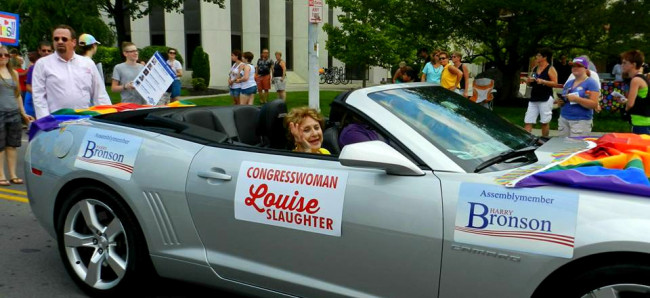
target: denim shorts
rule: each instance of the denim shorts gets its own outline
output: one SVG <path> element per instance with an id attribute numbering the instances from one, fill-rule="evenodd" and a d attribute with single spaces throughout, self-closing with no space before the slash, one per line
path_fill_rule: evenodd
<path id="1" fill-rule="evenodd" d="M 230 88 L 230 95 L 233 96 L 237 97 L 240 96 L 241 92 L 241 89 L 239 88 L 234 88 L 236 89 Z"/>
<path id="2" fill-rule="evenodd" d="M 179 80 L 174 80 L 170 88 L 171 94 L 171 98 L 174 98 L 180 96 L 181 90 L 181 81 Z"/>
<path id="3" fill-rule="evenodd" d="M 241 94 L 246 95 L 251 95 L 256 93 L 257 91 L 257 86 L 251 86 L 251 87 L 243 89 L 241 89 Z"/>

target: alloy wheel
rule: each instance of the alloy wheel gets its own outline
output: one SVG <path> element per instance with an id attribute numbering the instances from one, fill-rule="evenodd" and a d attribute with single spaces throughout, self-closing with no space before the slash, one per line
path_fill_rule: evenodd
<path id="1" fill-rule="evenodd" d="M 92 288 L 103 290 L 115 287 L 125 275 L 129 258 L 129 254 L 126 233 L 121 221 L 109 206 L 100 201 L 92 199 L 82 199 L 73 205 L 67 213 L 63 229 L 65 254 L 71 266 L 80 279 Z"/>

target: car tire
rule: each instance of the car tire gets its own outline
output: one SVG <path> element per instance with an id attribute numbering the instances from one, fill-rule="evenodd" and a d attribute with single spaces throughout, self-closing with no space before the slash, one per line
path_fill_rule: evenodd
<path id="1" fill-rule="evenodd" d="M 650 297 L 650 266 L 646 265 L 632 264 L 618 264 L 601 267 L 582 273 L 571 276 L 565 276 L 562 281 L 558 281 L 535 293 L 534 297 L 581 297 L 585 298 L 598 297 Z"/>
<path id="2" fill-rule="evenodd" d="M 67 271 L 77 285 L 87 293 L 94 297 L 114 297 L 127 291 L 130 295 L 134 294 L 134 290 L 146 288 L 145 284 L 154 276 L 144 237 L 137 222 L 123 202 L 113 193 L 102 188 L 94 186 L 85 186 L 76 189 L 68 195 L 62 206 L 57 222 L 57 235 L 59 252 Z"/>

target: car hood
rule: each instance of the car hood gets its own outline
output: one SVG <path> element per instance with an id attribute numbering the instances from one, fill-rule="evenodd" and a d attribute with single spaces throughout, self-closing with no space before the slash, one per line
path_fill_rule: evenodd
<path id="1" fill-rule="evenodd" d="M 565 137 L 554 137 L 545 143 L 535 151 L 538 161 L 536 165 L 542 164 L 545 165 L 561 160 L 570 155 L 596 146 L 595 142 Z"/>
<path id="2" fill-rule="evenodd" d="M 575 153 L 583 151 L 592 148 L 596 146 L 595 142 L 565 137 L 556 137 L 549 140 L 537 149 L 535 151 L 538 161 L 532 164 L 516 168 L 493 172 L 485 173 L 485 176 L 494 177 L 496 182 L 499 184 L 505 185 L 522 177 L 543 169 L 552 164 L 563 160 Z"/>

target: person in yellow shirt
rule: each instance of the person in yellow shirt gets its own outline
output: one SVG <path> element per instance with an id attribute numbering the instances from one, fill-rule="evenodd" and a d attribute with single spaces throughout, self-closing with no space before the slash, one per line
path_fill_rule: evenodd
<path id="1" fill-rule="evenodd" d="M 292 151 L 330 155 L 330 152 L 326 149 L 321 147 L 323 140 L 323 133 L 322 129 L 323 125 L 323 117 L 314 109 L 307 107 L 299 107 L 291 110 L 286 116 L 285 121 L 290 132 L 290 141 L 294 141 L 295 147 Z"/>
<path id="2" fill-rule="evenodd" d="M 442 73 L 441 80 L 441 86 L 449 90 L 454 91 L 459 88 L 460 81 L 464 73 L 452 64 L 454 63 L 449 63 L 449 55 L 445 52 L 440 52 L 439 55 L 439 59 L 444 68 Z"/>

